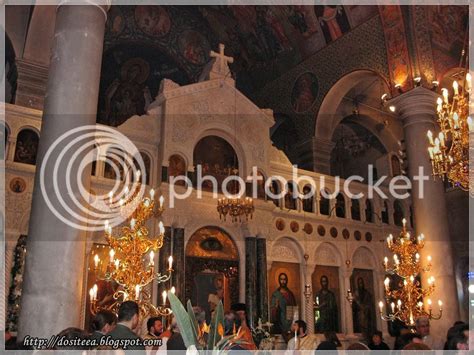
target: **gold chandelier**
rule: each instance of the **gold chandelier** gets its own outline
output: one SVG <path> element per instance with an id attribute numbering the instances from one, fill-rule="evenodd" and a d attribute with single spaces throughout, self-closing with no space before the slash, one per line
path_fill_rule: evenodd
<path id="1" fill-rule="evenodd" d="M 253 217 L 253 213 L 255 209 L 253 202 L 253 199 L 247 197 L 245 198 L 226 198 L 218 199 L 217 210 L 219 214 L 220 219 L 226 220 L 228 214 L 231 218 L 232 222 L 242 222 L 243 217 L 247 221 Z"/>
<path id="2" fill-rule="evenodd" d="M 90 302 L 90 311 L 93 315 L 102 310 L 107 310 L 117 313 L 121 303 L 128 300 L 132 300 L 138 303 L 142 320 L 148 316 L 168 316 L 173 312 L 166 305 L 166 290 L 162 296 L 162 305 L 156 306 L 151 303 L 151 296 L 145 287 L 155 280 L 158 283 L 163 283 L 171 280 L 173 257 L 169 255 L 167 272 L 163 274 L 155 272 L 154 262 L 155 254 L 163 246 L 164 234 L 165 230 L 162 222 L 159 223 L 159 234 L 153 238 L 149 237 L 149 232 L 145 224 L 147 220 L 154 216 L 160 217 L 164 210 L 163 205 L 164 199 L 162 195 L 159 200 L 159 206 L 155 205 L 154 196 L 155 192 L 151 188 L 149 196 L 140 200 L 132 197 L 129 201 L 120 200 L 121 214 L 129 216 L 129 225 L 120 227 L 120 232 L 114 235 L 112 226 L 106 220 L 105 225 L 105 238 L 110 248 L 108 261 L 101 261 L 98 255 L 94 255 L 94 272 L 97 279 L 116 283 L 120 287 L 113 295 L 113 301 L 107 305 L 100 305 L 97 299 L 98 289 L 97 283 L 89 290 Z M 170 291 L 174 294 L 175 288 L 171 286 Z M 128 214 L 131 207 L 133 212 Z"/>
<path id="3" fill-rule="evenodd" d="M 427 266 L 422 268 L 419 251 L 424 247 L 424 236 L 422 234 L 416 238 L 412 237 L 406 229 L 406 220 L 403 218 L 403 228 L 398 238 L 394 239 L 391 234 L 387 239 L 387 245 L 389 249 L 393 254 L 393 268 L 389 268 L 387 256 L 384 260 L 384 267 L 387 274 L 396 276 L 393 281 L 387 276 L 384 282 L 385 290 L 385 304 L 390 305 L 388 312 L 384 315 L 384 302 L 379 301 L 379 309 L 382 320 L 393 321 L 397 319 L 409 326 L 413 327 L 417 318 L 424 316 L 436 320 L 440 319 L 442 315 L 442 302 L 438 300 L 439 310 L 437 314 L 433 314 L 432 301 L 428 297 L 432 294 L 435 288 L 435 280 L 432 276 L 427 279 L 428 287 L 423 289 L 419 280 L 421 273 L 430 271 L 431 267 L 431 256 L 427 257 Z"/>
<path id="4" fill-rule="evenodd" d="M 461 82 L 453 81 L 453 95 L 451 96 L 446 88 L 441 88 L 442 96 L 437 99 L 437 122 L 439 126 L 439 135 L 435 139 L 432 132 L 428 130 L 427 135 L 430 145 L 428 149 L 432 165 L 433 175 L 446 179 L 455 186 L 467 191 L 469 190 L 469 135 L 474 129 L 473 121 L 469 114 L 469 98 L 471 90 L 471 75 L 468 70 L 467 59 L 466 57 L 465 75 Z M 464 50 L 461 57 L 461 63 L 464 57 L 465 51 Z"/>

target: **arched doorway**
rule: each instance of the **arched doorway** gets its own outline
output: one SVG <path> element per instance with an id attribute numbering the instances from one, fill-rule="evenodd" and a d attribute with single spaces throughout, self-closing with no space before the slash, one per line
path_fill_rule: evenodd
<path id="1" fill-rule="evenodd" d="M 187 244 L 185 253 L 186 257 L 185 262 L 186 266 L 185 287 L 185 299 L 190 299 L 193 305 L 199 307 L 205 312 L 206 320 L 210 322 L 212 313 L 219 300 L 223 301 L 224 311 L 229 311 L 232 304 L 237 303 L 239 296 L 239 256 L 237 247 L 230 235 L 218 227 L 208 226 L 199 229 L 193 234 Z"/>

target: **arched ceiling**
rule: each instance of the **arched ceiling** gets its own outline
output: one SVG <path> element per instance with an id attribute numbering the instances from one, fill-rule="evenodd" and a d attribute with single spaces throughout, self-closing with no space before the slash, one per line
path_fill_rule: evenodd
<path id="1" fill-rule="evenodd" d="M 107 97 L 114 93 L 114 81 L 124 82 L 123 66 L 130 67 L 130 60 L 137 62 L 143 59 L 148 63 L 150 77 L 139 85 L 141 90 L 149 90 L 152 97 L 156 95 L 161 78 L 169 78 L 183 84 L 197 81 L 209 59 L 210 49 L 216 50 L 219 43 L 226 44 L 226 54 L 235 57 L 231 69 L 236 79 L 238 88 L 252 99 L 258 89 L 329 44 L 336 41 L 346 33 L 377 14 L 377 6 L 305 6 L 301 5 L 289 6 L 217 6 L 112 6 L 109 11 L 106 28 L 99 114 L 99 122 L 114 125 L 122 123 L 119 118 L 103 114 L 112 103 L 107 103 Z M 144 101 L 143 96 L 134 99 Z"/>

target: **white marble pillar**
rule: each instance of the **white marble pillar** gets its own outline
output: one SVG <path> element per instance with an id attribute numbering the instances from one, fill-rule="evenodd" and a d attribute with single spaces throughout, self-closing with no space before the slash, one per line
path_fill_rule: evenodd
<path id="1" fill-rule="evenodd" d="M 308 289 L 305 284 L 305 289 L 304 293 L 305 299 L 305 316 L 304 318 L 307 325 L 307 333 L 310 334 L 314 334 L 315 330 L 314 304 L 314 299 L 313 301 L 314 294 L 313 294 L 311 285 L 310 284 Z"/>
<path id="2" fill-rule="evenodd" d="M 426 134 L 428 130 L 436 131 L 435 124 L 436 103 L 437 95 L 433 92 L 422 87 L 418 87 L 391 100 L 390 104 L 395 105 L 403 122 L 408 162 L 408 174 L 413 183 L 412 195 L 414 214 L 415 231 L 417 235 L 421 233 L 425 235 L 426 244 L 422 252 L 422 256 L 425 261 L 427 255 L 431 255 L 433 259 L 433 267 L 431 272 L 422 276 L 422 282 L 425 286 L 429 275 L 436 277 L 436 289 L 431 298 L 437 306 L 438 299 L 443 300 L 444 306 L 443 316 L 441 320 L 431 322 L 431 334 L 439 340 L 443 340 L 446 336 L 447 331 L 455 321 L 459 320 L 459 307 L 457 297 L 452 254 L 444 189 L 442 181 L 431 176 L 432 172 L 431 164 L 427 150 L 428 144 Z M 422 197 L 420 186 L 417 181 L 413 181 L 413 177 L 418 175 L 419 167 L 423 167 L 425 175 L 429 175 L 429 181 L 424 181 Z"/>
<path id="3" fill-rule="evenodd" d="M 83 274 L 85 270 L 85 241 L 86 233 L 59 220 L 51 211 L 42 195 L 39 178 L 39 174 L 46 152 L 56 139 L 72 129 L 85 125 L 95 125 L 107 6 L 91 5 L 93 1 L 88 1 L 86 5 L 68 5 L 64 3 L 58 6 L 47 88 L 46 92 L 41 135 L 39 146 L 28 239 L 18 339 L 22 339 L 25 335 L 48 338 L 68 327 L 81 327 L 81 304 L 83 292 Z M 52 202 L 57 203 L 52 184 L 53 174 L 52 169 L 47 169 L 45 175 L 45 187 Z M 86 190 L 89 186 L 90 166 L 88 172 L 84 170 L 82 181 Z M 74 179 L 79 171 L 77 166 L 73 166 L 71 175 Z M 79 193 L 76 180 L 72 187 L 74 196 Z M 70 208 L 82 215 L 79 208 L 71 204 Z M 74 152 L 69 151 L 63 159 L 70 159 Z M 59 184 L 60 192 L 65 190 L 65 184 Z M 65 194 L 66 203 L 70 197 Z"/>
<path id="4" fill-rule="evenodd" d="M 8 140 L 7 145 L 5 148 L 5 153 L 6 160 L 10 161 L 14 161 L 14 158 L 16 146 L 16 137 L 9 137 Z"/>
<path id="5" fill-rule="evenodd" d="M 343 311 L 342 316 L 341 330 L 347 334 L 347 336 L 352 337 L 354 333 L 353 328 L 353 318 L 352 307 L 346 297 L 347 295 L 347 291 L 350 290 L 352 291 L 352 294 L 354 294 L 354 290 L 351 290 L 351 288 L 350 278 L 352 274 L 352 268 L 346 268 L 345 270 L 341 268 L 341 272 L 343 275 L 343 285 L 344 287 L 341 293 L 341 303 L 342 307 L 341 311 Z M 345 330 L 343 327 L 345 321 Z"/>

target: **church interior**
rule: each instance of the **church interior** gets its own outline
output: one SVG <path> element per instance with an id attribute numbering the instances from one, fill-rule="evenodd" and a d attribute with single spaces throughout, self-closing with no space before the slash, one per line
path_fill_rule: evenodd
<path id="1" fill-rule="evenodd" d="M 115 340 L 119 326 L 125 327 L 129 338 L 156 340 L 158 345 L 146 350 L 225 349 L 268 350 L 369 349 L 466 350 L 469 344 L 470 292 L 474 293 L 469 252 L 469 141 L 474 125 L 469 115 L 469 6 L 448 5 L 106 5 L 90 0 L 87 5 L 70 5 L 68 0 L 58 5 L 5 5 L 5 51 L 2 155 L 4 203 L 2 222 L 5 239 L 3 324 L 7 349 L 67 349 L 67 342 L 51 345 L 51 337 L 62 333 L 62 339 L 85 339 L 96 330 L 102 337 L 110 332 L 97 327 L 99 316 L 113 316 L 111 335 Z M 134 317 L 126 318 L 126 306 L 137 307 Z"/>

